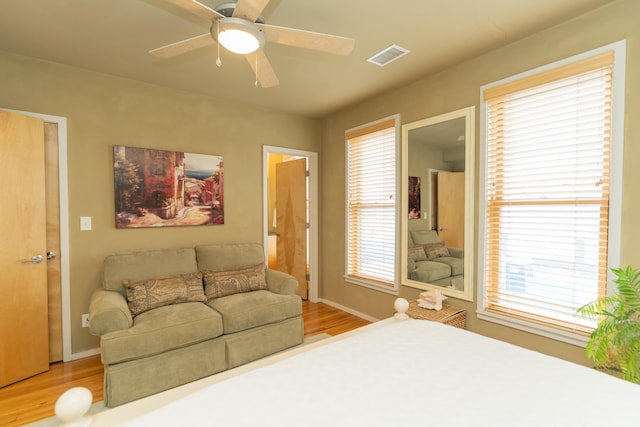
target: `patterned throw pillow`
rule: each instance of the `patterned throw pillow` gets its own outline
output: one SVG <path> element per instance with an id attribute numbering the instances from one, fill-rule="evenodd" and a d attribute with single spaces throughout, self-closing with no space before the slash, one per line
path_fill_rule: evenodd
<path id="1" fill-rule="evenodd" d="M 415 262 L 421 261 L 425 261 L 427 260 L 427 256 L 423 247 L 424 246 L 412 246 L 414 247 L 409 247 L 408 252 L 408 256 Z"/>
<path id="2" fill-rule="evenodd" d="M 451 255 L 446 247 L 444 242 L 440 242 L 436 243 L 431 243 L 423 245 L 427 260 L 432 260 L 441 257 L 447 257 Z"/>
<path id="3" fill-rule="evenodd" d="M 155 278 L 131 280 L 123 280 L 123 284 L 126 290 L 128 305 L 133 316 L 137 315 L 149 310 L 167 305 L 188 302 L 206 302 L 202 281 L 202 276 L 200 272 L 184 274 L 172 276 L 164 276 Z"/>
<path id="4" fill-rule="evenodd" d="M 259 264 L 254 266 L 237 270 L 219 271 L 207 270 L 203 271 L 204 281 L 204 292 L 208 301 L 217 298 L 229 295 L 263 289 L 267 289 L 265 276 L 266 272 L 266 268 L 265 264 Z"/>

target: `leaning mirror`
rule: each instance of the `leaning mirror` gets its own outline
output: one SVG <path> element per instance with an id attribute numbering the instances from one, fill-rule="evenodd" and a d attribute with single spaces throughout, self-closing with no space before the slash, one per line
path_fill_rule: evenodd
<path id="1" fill-rule="evenodd" d="M 449 296 L 471 301 L 473 297 L 472 273 L 473 269 L 473 235 L 475 124 L 475 107 L 472 106 L 434 117 L 402 125 L 402 166 L 401 285 L 425 290 L 436 289 Z"/>

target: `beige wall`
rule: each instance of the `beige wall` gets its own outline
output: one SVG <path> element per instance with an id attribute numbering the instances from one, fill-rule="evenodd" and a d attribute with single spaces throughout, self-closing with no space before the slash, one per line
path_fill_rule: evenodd
<path id="1" fill-rule="evenodd" d="M 66 117 L 68 121 L 68 156 L 72 349 L 74 353 L 98 347 L 98 339 L 80 327 L 81 314 L 87 312 L 91 292 L 100 285 L 101 264 L 105 256 L 114 252 L 169 247 L 183 247 L 202 243 L 240 241 L 262 242 L 262 144 L 312 151 L 320 151 L 320 121 L 294 115 L 269 112 L 239 104 L 155 86 L 147 84 L 0 52 L 0 107 Z M 214 226 L 116 230 L 114 225 L 113 144 L 218 155 L 223 156 L 225 173 L 225 224 Z M 93 231 L 79 231 L 79 216 L 92 216 Z"/>
<path id="2" fill-rule="evenodd" d="M 622 220 L 622 265 L 630 264 L 640 267 L 640 253 L 635 242 L 640 241 L 640 224 L 636 221 L 640 207 L 640 198 L 634 195 L 637 190 L 632 183 L 640 183 L 640 169 L 634 166 L 640 159 L 640 87 L 637 82 L 640 70 L 640 1 L 629 0 L 618 2 L 498 50 L 493 51 L 402 88 L 395 90 L 331 115 L 324 120 L 321 174 L 322 178 L 322 239 L 321 257 L 322 273 L 320 295 L 324 298 L 380 319 L 390 315 L 394 296 L 346 283 L 344 279 L 345 222 L 344 163 L 344 130 L 400 112 L 402 124 L 473 105 L 479 113 L 479 87 L 485 84 L 623 39 L 627 39 L 627 68 L 625 126 L 623 215 Z M 467 309 L 467 325 L 470 330 L 580 363 L 587 363 L 580 348 L 479 320 L 475 317 L 475 304 L 451 299 L 449 301 Z M 419 291 L 403 287 L 400 295 L 413 299 Z M 477 120 L 476 129 L 480 128 Z"/>

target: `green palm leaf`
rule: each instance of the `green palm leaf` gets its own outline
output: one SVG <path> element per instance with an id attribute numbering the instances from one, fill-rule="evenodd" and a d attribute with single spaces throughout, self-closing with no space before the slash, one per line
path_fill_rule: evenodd
<path id="1" fill-rule="evenodd" d="M 598 325 L 594 330 L 585 349 L 586 356 L 594 362 L 596 368 L 621 372 L 626 380 L 640 384 L 640 271 L 627 266 L 627 269 L 611 269 L 617 276 L 616 284 L 617 294 L 604 297 L 585 305 L 577 310 L 579 314 L 587 318 L 600 319 Z"/>

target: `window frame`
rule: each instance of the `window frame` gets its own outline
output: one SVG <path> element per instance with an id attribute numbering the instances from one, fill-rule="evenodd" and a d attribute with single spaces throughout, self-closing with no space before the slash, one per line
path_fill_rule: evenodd
<path id="1" fill-rule="evenodd" d="M 580 61 L 609 52 L 614 52 L 614 61 L 611 94 L 612 92 L 610 163 L 609 221 L 607 259 L 607 293 L 610 294 L 616 290 L 613 284 L 614 275 L 609 268 L 619 266 L 620 258 L 622 199 L 622 191 L 624 127 L 624 105 L 626 54 L 626 41 L 622 40 L 611 44 L 540 67 L 480 87 L 480 131 L 479 186 L 478 262 L 477 315 L 479 319 L 503 325 L 575 345 L 585 346 L 590 336 L 583 334 L 565 330 L 485 310 L 485 303 L 487 287 L 486 278 L 486 261 L 485 250 L 487 238 L 487 225 L 485 220 L 487 216 L 487 142 L 488 112 L 484 94 L 486 90 Z"/>
<path id="2" fill-rule="evenodd" d="M 399 257 L 398 250 L 399 246 L 400 228 L 399 214 L 400 204 L 398 199 L 400 192 L 400 182 L 399 178 L 400 168 L 400 131 L 401 123 L 399 114 L 395 114 L 352 128 L 346 130 L 344 135 L 345 169 L 345 242 L 344 279 L 347 283 L 354 284 L 393 295 L 398 295 L 399 291 Z M 393 282 L 387 282 L 380 280 L 375 280 L 367 277 L 349 274 L 349 255 L 350 245 L 349 228 L 350 224 L 349 219 L 350 215 L 349 202 L 349 172 L 350 168 L 349 161 L 349 135 L 362 133 L 364 135 L 381 130 L 380 125 L 393 120 L 394 136 L 395 166 L 395 224 L 394 228 L 395 236 L 394 243 Z"/>

